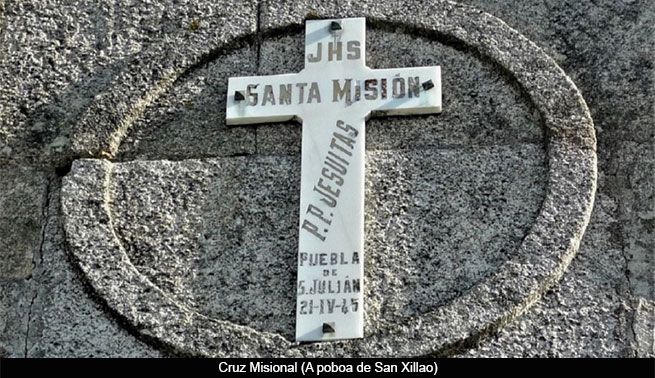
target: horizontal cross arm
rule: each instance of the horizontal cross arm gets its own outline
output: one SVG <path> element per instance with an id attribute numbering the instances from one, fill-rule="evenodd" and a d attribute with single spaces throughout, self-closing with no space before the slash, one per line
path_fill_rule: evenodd
<path id="1" fill-rule="evenodd" d="M 404 68 L 370 70 L 370 78 L 365 78 L 361 83 L 361 101 L 366 102 L 373 115 L 433 114 L 441 112 L 441 101 L 442 100 L 440 66 L 428 67 Z"/>
<path id="2" fill-rule="evenodd" d="M 299 97 L 298 92 L 309 93 L 310 85 L 298 82 L 297 74 L 287 74 L 283 75 L 257 76 L 230 78 L 228 84 L 228 89 L 226 115 L 226 121 L 228 125 L 232 125 L 287 121 L 297 115 L 296 103 Z"/>

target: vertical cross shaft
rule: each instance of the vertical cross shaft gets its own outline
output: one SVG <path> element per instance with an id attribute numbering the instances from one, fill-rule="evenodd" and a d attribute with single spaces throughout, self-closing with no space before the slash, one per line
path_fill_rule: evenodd
<path id="1" fill-rule="evenodd" d="M 365 20 L 361 18 L 308 21 L 306 25 L 305 68 L 298 74 L 253 77 L 231 78 L 228 85 L 227 124 L 240 124 L 283 121 L 296 117 L 303 122 L 298 267 L 296 341 L 332 340 L 363 337 L 364 188 L 365 136 L 365 121 L 372 112 L 386 115 L 437 113 L 441 111 L 440 67 L 428 67 L 372 70 L 365 66 Z"/>

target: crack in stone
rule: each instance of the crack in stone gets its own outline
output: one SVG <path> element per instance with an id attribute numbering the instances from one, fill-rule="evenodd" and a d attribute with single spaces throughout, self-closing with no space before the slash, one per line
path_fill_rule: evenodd
<path id="1" fill-rule="evenodd" d="M 256 54 L 256 70 L 257 74 L 261 74 L 260 72 L 261 56 L 261 47 L 263 43 L 263 37 L 261 29 L 262 9 L 262 0 L 257 0 L 256 21 L 256 30 L 255 34 Z M 255 150 L 254 154 L 258 154 L 258 134 L 259 126 L 254 126 L 254 135 L 255 139 L 254 144 Z"/>
<path id="2" fill-rule="evenodd" d="M 633 355 L 628 357 L 635 357 L 638 350 L 638 346 L 639 342 L 637 337 L 637 333 L 635 327 L 640 306 L 640 301 L 637 297 L 636 305 L 634 305 L 635 296 L 633 290 L 632 283 L 629 276 L 629 260 L 626 255 L 626 251 L 623 246 L 621 249 L 621 255 L 624 261 L 625 266 L 624 273 L 627 282 L 628 290 L 630 297 L 629 303 L 632 302 L 630 308 L 632 311 L 632 316 L 627 316 L 628 327 L 630 334 L 628 338 L 633 341 L 635 346 L 632 351 L 628 352 Z"/>
<path id="3" fill-rule="evenodd" d="M 260 67 L 261 47 L 263 39 L 262 31 L 261 27 L 262 5 L 261 0 L 257 1 L 256 18 L 255 45 L 256 43 L 256 72 L 260 74 Z"/>
<path id="4" fill-rule="evenodd" d="M 27 316 L 27 324 L 25 337 L 24 348 L 24 357 L 27 358 L 28 356 L 28 350 L 30 327 L 31 320 L 32 314 L 32 309 L 38 295 L 38 288 L 34 288 L 34 293 L 32 296 Z"/>
<path id="5" fill-rule="evenodd" d="M 599 164 L 608 177 L 601 190 L 616 204 L 616 208 L 611 212 L 612 216 L 612 221 L 608 231 L 612 238 L 612 243 L 617 245 L 623 264 L 620 268 L 626 281 L 625 285 L 628 289 L 623 289 L 618 284 L 614 288 L 615 294 L 620 298 L 621 308 L 618 309 L 621 313 L 616 312 L 614 316 L 621 325 L 622 332 L 625 332 L 624 339 L 615 331 L 615 337 L 618 342 L 624 343 L 624 357 L 630 357 L 636 354 L 635 346 L 637 342 L 635 327 L 638 305 L 635 305 L 635 295 L 630 277 L 629 262 L 630 260 L 627 254 L 626 239 L 622 225 L 622 217 L 625 211 L 620 205 L 625 202 L 621 199 L 621 194 L 625 187 L 626 179 L 619 174 L 620 170 L 616 165 L 618 150 L 610 150 L 601 160 Z M 628 298 L 626 298 L 626 291 Z"/>
<path id="6" fill-rule="evenodd" d="M 633 315 L 631 319 L 630 324 L 631 336 L 635 346 L 630 357 L 639 357 L 640 344 L 639 339 L 637 336 L 637 331 L 635 327 L 637 321 L 637 317 L 641 308 L 641 299 L 637 298 L 636 305 L 633 311 Z"/>
<path id="7" fill-rule="evenodd" d="M 632 316 L 628 316 L 626 317 L 628 332 L 631 332 L 628 336 L 629 343 L 631 340 L 634 346 L 632 350 L 627 353 L 630 357 L 635 357 L 638 349 L 638 344 L 637 333 L 635 327 L 636 320 L 640 305 L 639 299 L 635 296 L 633 285 L 630 275 L 629 262 L 631 261 L 627 255 L 627 249 L 625 245 L 625 236 L 622 229 L 617 230 L 619 239 L 621 244 L 620 248 L 624 266 L 623 272 L 627 285 L 627 290 L 629 297 L 628 301 L 629 307 L 628 307 L 632 312 Z M 619 217 L 621 214 L 620 206 L 617 210 Z M 617 287 L 617 293 L 621 298 L 621 293 L 619 293 Z M 637 298 L 637 302 L 635 306 L 635 299 Z"/>
<path id="8" fill-rule="evenodd" d="M 630 273 L 629 264 L 630 260 L 627 254 L 627 249 L 625 243 L 625 236 L 622 229 L 619 228 L 616 232 L 619 234 L 618 236 L 620 243 L 621 256 L 623 260 L 624 266 L 623 272 L 626 279 L 627 287 L 627 291 L 629 295 L 628 303 L 630 303 L 629 307 L 632 312 L 632 316 L 627 316 L 628 328 L 630 334 L 627 338 L 636 344 L 633 345 L 638 345 L 637 334 L 635 327 L 636 319 L 639 308 L 639 302 L 638 298 L 636 306 L 634 304 L 635 295 L 632 281 L 630 277 Z M 617 215 L 621 216 L 622 211 L 619 206 L 617 209 Z M 630 353 L 635 354 L 638 349 L 633 349 Z M 618 293 L 618 287 L 617 289 L 617 293 L 621 298 L 621 293 Z"/>
<path id="9" fill-rule="evenodd" d="M 244 157 L 299 157 L 302 151 L 267 152 L 241 152 L 221 155 L 203 154 L 195 154 L 187 156 L 171 155 L 162 154 L 155 157 L 148 155 L 131 155 L 123 158 L 107 159 L 100 156 L 92 156 L 83 158 L 88 159 L 105 160 L 115 164 L 127 163 L 136 161 L 140 162 L 149 161 L 158 161 L 165 160 L 175 162 L 193 160 L 226 159 Z M 432 145 L 409 148 L 383 147 L 366 149 L 366 153 L 373 153 L 390 151 L 397 152 L 432 151 L 471 151 L 482 148 L 496 148 L 511 147 L 534 146 L 543 147 L 543 142 L 520 141 L 515 143 L 478 144 L 470 146 L 455 145 L 455 144 Z"/>
<path id="10" fill-rule="evenodd" d="M 6 32 L 7 26 L 7 22 L 6 20 L 7 18 L 5 14 L 5 6 L 6 6 L 4 1 L 0 1 L 0 41 L 5 41 L 4 37 Z M 3 54 L 0 51 L 0 59 L 4 58 Z"/>
<path id="11" fill-rule="evenodd" d="M 28 281 L 33 279 L 36 280 L 36 270 L 41 265 L 43 254 L 43 250 L 45 242 L 47 229 L 49 222 L 49 207 L 50 205 L 52 192 L 51 187 L 51 176 L 47 180 L 45 191 L 45 202 L 43 207 L 41 216 L 43 220 L 41 231 L 39 249 L 33 254 L 32 263 L 32 274 L 27 279 Z M 24 352 L 24 357 L 28 358 L 29 344 L 30 326 L 32 318 L 32 312 L 34 304 L 38 296 L 38 285 L 33 281 L 32 284 L 33 292 L 27 315 L 27 323 L 25 335 Z"/>

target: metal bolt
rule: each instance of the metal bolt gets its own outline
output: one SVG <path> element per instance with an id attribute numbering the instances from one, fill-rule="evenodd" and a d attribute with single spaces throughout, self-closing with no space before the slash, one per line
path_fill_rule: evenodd
<path id="1" fill-rule="evenodd" d="M 343 29 L 340 23 L 336 21 L 332 21 L 330 25 L 330 31 L 333 32 L 337 32 Z"/>
<path id="2" fill-rule="evenodd" d="M 235 101 L 238 102 L 245 100 L 245 97 L 242 91 L 235 91 L 234 98 Z"/>
<path id="3" fill-rule="evenodd" d="M 431 89 L 435 86 L 431 79 L 427 81 L 423 83 L 422 84 L 423 89 L 426 91 Z"/>
<path id="4" fill-rule="evenodd" d="M 322 332 L 323 334 L 330 333 L 335 333 L 335 323 L 333 322 L 329 322 L 331 323 L 323 323 L 322 326 Z"/>

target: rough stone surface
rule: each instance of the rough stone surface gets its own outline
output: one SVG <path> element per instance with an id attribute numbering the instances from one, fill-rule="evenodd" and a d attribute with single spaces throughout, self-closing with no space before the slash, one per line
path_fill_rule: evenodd
<path id="1" fill-rule="evenodd" d="M 502 330 L 498 336 L 465 353 L 466 356 L 505 357 L 511 356 L 536 357 L 607 357 L 626 355 L 630 342 L 630 305 L 626 300 L 629 290 L 623 270 L 623 258 L 621 250 L 612 245 L 612 230 L 618 222 L 614 215 L 616 203 L 601 193 L 597 198 L 592 220 L 588 228 L 585 241 L 560 283 L 550 290 L 522 317 Z"/>
<path id="2" fill-rule="evenodd" d="M 257 55 L 256 49 L 250 45 L 228 55 L 224 55 L 184 76 L 163 96 L 159 98 L 136 119 L 118 150 L 118 158 L 122 160 L 167 158 L 171 159 L 198 158 L 205 156 L 230 156 L 256 153 L 256 129 L 248 127 L 226 127 L 225 122 L 225 104 L 228 78 L 237 75 L 256 75 Z"/>
<path id="3" fill-rule="evenodd" d="M 654 44 L 655 26 L 650 22 L 655 16 L 655 4 L 649 1 L 576 3 L 526 1 L 518 3 L 469 0 L 463 2 L 476 6 L 501 18 L 547 51 L 567 73 L 581 90 L 590 108 L 597 133 L 600 177 L 598 196 L 612 205 L 602 217 L 594 217 L 586 233 L 577 259 L 573 261 L 565 280 L 571 275 L 593 277 L 597 273 L 578 261 L 590 250 L 595 254 L 616 254 L 615 264 L 603 266 L 602 272 L 615 271 L 613 285 L 624 288 L 620 298 L 615 298 L 613 307 L 619 309 L 619 313 L 605 312 L 595 321 L 582 316 L 579 323 L 569 324 L 539 318 L 542 311 L 549 313 L 589 311 L 595 308 L 593 294 L 583 297 L 568 310 L 556 299 L 547 294 L 526 316 L 526 324 L 552 324 L 551 329 L 558 327 L 560 332 L 542 333 L 535 327 L 532 333 L 519 330 L 517 324 L 510 325 L 497 340 L 483 345 L 479 352 L 472 351 L 472 355 L 498 355 L 507 350 L 503 355 L 523 355 L 548 354 L 527 346 L 519 354 L 513 346 L 526 339 L 520 335 L 530 334 L 532 339 L 538 337 L 550 345 L 557 344 L 561 346 L 556 354 L 567 356 L 581 355 L 584 348 L 576 347 L 590 341 L 579 339 L 580 329 L 596 330 L 601 324 L 615 324 L 618 318 L 626 319 L 628 329 L 632 323 L 630 312 L 637 311 L 632 298 L 639 302 L 639 297 L 653 299 L 653 256 L 653 221 L 648 217 L 655 205 L 653 198 L 654 172 L 652 160 L 655 155 L 655 133 L 651 125 L 655 122 L 655 87 L 653 83 L 655 62 L 650 46 Z M 653 356 L 653 323 L 647 311 L 641 313 L 643 327 L 620 333 L 629 336 L 634 330 L 637 338 L 647 342 L 642 345 L 652 345 L 639 352 L 625 340 L 609 339 L 617 343 L 612 356 Z M 609 221 L 611 226 L 599 230 L 594 224 Z M 585 355 L 597 355 L 595 351 L 587 348 Z M 596 247 L 598 239 L 608 240 L 605 244 Z"/>
<path id="4" fill-rule="evenodd" d="M 651 126 L 654 116 L 655 76 L 653 72 L 655 68 L 652 49 L 655 27 L 651 21 L 655 16 L 655 4 L 649 0 L 620 2 L 608 0 L 591 2 L 547 2 L 532 0 L 516 3 L 505 1 L 465 0 L 461 2 L 473 5 L 502 19 L 545 50 L 567 73 L 580 89 L 590 108 L 600 143 L 602 156 L 614 149 L 613 144 L 618 140 L 655 143 L 655 132 Z"/>
<path id="5" fill-rule="evenodd" d="M 619 224 L 614 234 L 622 248 L 626 265 L 625 269 L 630 285 L 632 294 L 649 300 L 655 300 L 655 181 L 655 146 L 651 143 L 638 143 L 629 141 L 619 143 L 611 160 L 607 165 L 608 174 L 612 176 L 612 181 L 607 183 L 619 204 L 617 209 Z"/>
<path id="6" fill-rule="evenodd" d="M 58 178 L 53 184 L 50 201 L 48 222 L 44 235 L 44 253 L 35 272 L 35 289 L 31 297 L 28 332 L 25 333 L 24 356 L 33 357 L 107 357 L 120 355 L 126 357 L 153 357 L 160 356 L 159 352 L 133 337 L 110 316 L 102 308 L 98 302 L 89 297 L 65 250 L 63 232 L 60 220 L 61 216 L 59 195 L 60 191 L 60 184 Z"/>
<path id="7" fill-rule="evenodd" d="M 31 168 L 12 165 L 10 166 L 0 166 L 0 275 L 0 281 L 30 278 L 32 274 L 35 256 L 40 253 L 43 226 L 47 199 L 48 181 L 44 173 Z"/>
<path id="8" fill-rule="evenodd" d="M 7 281 L 0 282 L 0 357 L 24 357 L 26 354 L 28 325 L 30 316 L 30 310 L 33 297 L 33 287 L 32 282 L 23 280 Z"/>
<path id="9" fill-rule="evenodd" d="M 42 242 L 46 219 L 48 202 L 48 175 L 36 169 L 14 165 L 0 166 L 0 315 L 0 356 L 24 356 L 27 346 L 28 327 L 35 289 L 34 270 L 44 249 Z"/>
<path id="10" fill-rule="evenodd" d="M 639 299 L 636 304 L 635 317 L 633 321 L 632 330 L 634 333 L 634 344 L 633 348 L 636 352 L 636 357 L 647 358 L 645 357 L 653 358 L 655 355 L 655 302 L 643 299 Z"/>
<path id="11" fill-rule="evenodd" d="M 205 315 L 293 338 L 295 298 L 294 294 L 297 251 L 297 215 L 300 166 L 297 157 L 270 157 L 176 162 L 124 163 L 115 168 L 115 185 L 111 188 L 113 224 L 130 260 L 139 271 L 177 301 Z M 514 148 L 501 147 L 472 150 L 419 150 L 404 152 L 372 153 L 367 157 L 368 174 L 366 252 L 366 333 L 374 333 L 381 328 L 392 328 L 398 319 L 428 312 L 465 292 L 491 274 L 514 253 L 543 201 L 545 181 L 544 152 L 537 147 L 528 145 Z"/>
<path id="12" fill-rule="evenodd" d="M 0 165 L 0 210 L 0 254 L 6 264 L 0 264 L 0 356 L 42 355 L 47 356 L 154 356 L 171 345 L 154 346 L 136 340 L 134 331 L 86 291 L 62 245 L 61 218 L 56 209 L 44 211 L 47 182 L 51 181 L 50 207 L 59 201 L 54 167 L 60 175 L 75 156 L 114 156 L 120 159 L 176 159 L 256 154 L 298 154 L 300 127 L 293 124 L 225 129 L 221 119 L 222 104 L 212 108 L 208 94 L 220 95 L 220 75 L 296 72 L 302 31 L 299 26 L 270 31 L 289 22 L 299 24 L 305 16 L 370 13 L 369 37 L 375 33 L 377 42 L 368 40 L 369 64 L 374 67 L 435 61 L 445 66 L 446 58 L 425 53 L 429 49 L 443 49 L 463 81 L 480 75 L 485 84 L 451 85 L 449 91 L 465 101 L 448 103 L 462 116 L 447 123 L 445 113 L 428 123 L 406 118 L 369 120 L 368 149 L 405 150 L 402 155 L 423 153 L 411 148 L 420 145 L 440 156 L 452 148 L 513 146 L 541 143 L 540 127 L 527 127 L 535 118 L 526 92 L 511 83 L 515 81 L 480 54 L 481 60 L 465 58 L 472 53 L 459 43 L 443 45 L 433 38 L 416 37 L 402 25 L 427 7 L 424 2 L 403 2 L 401 13 L 397 3 L 368 1 L 348 2 L 267 1 L 211 4 L 204 2 L 74 2 L 52 0 L 0 3 Z M 653 344 L 653 165 L 655 134 L 653 42 L 655 5 L 648 0 L 572 2 L 462 0 L 496 16 L 532 40 L 559 64 L 582 92 L 593 116 L 598 142 L 600 179 L 595 209 L 577 255 L 561 279 L 523 315 L 461 355 L 466 356 L 655 356 Z M 406 242 L 403 208 L 382 205 L 367 220 L 388 217 L 391 237 Z M 493 101 L 497 92 L 506 107 L 477 108 L 473 90 Z M 232 36 L 259 32 L 263 35 L 244 37 L 223 52 L 212 48 Z M 223 224 L 238 236 L 241 224 Z M 16 229 L 23 220 L 31 224 L 27 230 Z M 394 159 L 379 161 L 393 168 Z M 195 349 L 211 354 L 202 344 Z M 221 27 L 228 17 L 232 27 Z M 259 214 L 260 220 L 277 213 Z M 193 349 L 195 340 L 184 341 Z M 239 334 L 241 344 L 249 337 Z"/>
<path id="13" fill-rule="evenodd" d="M 102 1 L 71 1 L 50 0 L 10 2 L 4 8 L 5 30 L 0 47 L 0 117 L 3 121 L 0 127 L 0 159 L 26 161 L 45 164 L 63 164 L 74 155 L 114 154 L 114 140 L 128 126 L 123 122 L 132 120 L 150 100 L 151 96 L 172 83 L 185 67 L 202 61 L 215 44 L 256 31 L 256 1 L 236 1 L 228 7 L 211 1 L 175 1 L 160 3 L 145 1 L 128 2 Z M 109 87 L 120 88 L 120 93 L 101 95 Z"/>

